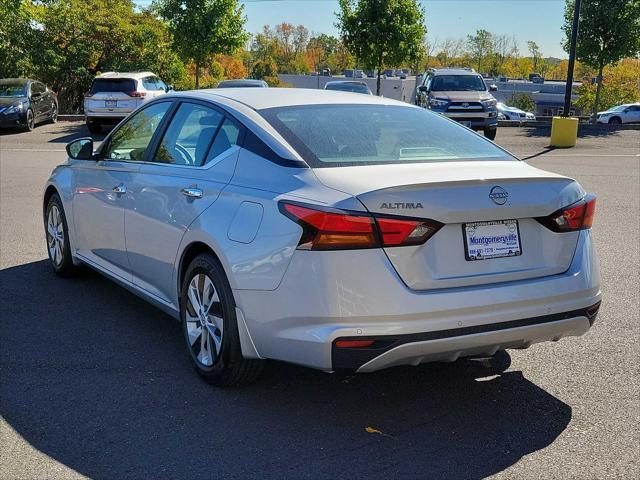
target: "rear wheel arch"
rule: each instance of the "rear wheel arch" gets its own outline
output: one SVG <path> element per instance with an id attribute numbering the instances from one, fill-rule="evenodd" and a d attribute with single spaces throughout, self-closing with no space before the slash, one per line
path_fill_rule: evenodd
<path id="1" fill-rule="evenodd" d="M 207 244 L 201 241 L 195 241 L 191 243 L 183 250 L 179 264 L 177 283 L 176 287 L 178 295 L 178 299 L 180 299 L 180 294 L 185 275 L 190 264 L 199 255 L 205 253 L 212 255 L 219 264 L 227 277 L 227 281 L 229 281 L 229 276 L 226 271 L 223 264 L 214 249 Z"/>

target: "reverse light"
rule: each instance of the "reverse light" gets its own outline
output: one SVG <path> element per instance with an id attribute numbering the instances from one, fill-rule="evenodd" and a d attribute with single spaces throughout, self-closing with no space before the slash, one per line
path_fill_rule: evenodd
<path id="1" fill-rule="evenodd" d="M 558 211 L 547 217 L 537 218 L 538 221 L 553 231 L 558 232 L 566 232 L 582 230 L 591 228 L 593 223 L 595 211 L 596 199 L 595 195 L 587 195 L 582 199 L 575 203 Z"/>
<path id="2" fill-rule="evenodd" d="M 288 203 L 280 203 L 281 212 L 303 227 L 303 232 L 297 248 L 309 250 L 335 250 L 373 248 L 415 245 L 424 244 L 442 225 L 436 222 L 418 219 L 408 219 L 384 216 L 372 216 L 368 214 L 325 209 Z"/>

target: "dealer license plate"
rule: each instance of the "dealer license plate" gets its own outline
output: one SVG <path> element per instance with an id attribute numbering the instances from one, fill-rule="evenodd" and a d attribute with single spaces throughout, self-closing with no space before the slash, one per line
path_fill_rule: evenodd
<path id="1" fill-rule="evenodd" d="M 517 220 L 502 220 L 468 223 L 462 225 L 464 238 L 465 256 L 467 261 L 485 260 L 495 258 L 518 256 L 522 254 L 519 229 Z"/>

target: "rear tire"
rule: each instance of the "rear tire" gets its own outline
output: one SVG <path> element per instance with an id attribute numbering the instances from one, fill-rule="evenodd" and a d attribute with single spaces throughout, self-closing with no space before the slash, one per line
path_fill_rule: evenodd
<path id="1" fill-rule="evenodd" d="M 56 192 L 50 198 L 45 209 L 44 218 L 45 235 L 47 242 L 47 251 L 51 265 L 56 274 L 63 277 L 73 276 L 79 270 L 73 263 L 70 247 L 68 228 L 63 206 L 59 196 Z"/>
<path id="2" fill-rule="evenodd" d="M 98 134 L 101 133 L 101 126 L 100 124 L 93 121 L 87 121 L 86 124 L 88 129 L 90 133 L 94 134 Z"/>
<path id="3" fill-rule="evenodd" d="M 495 140 L 497 132 L 497 128 L 487 128 L 489 129 L 484 129 L 484 136 L 489 139 L 491 140 Z"/>
<path id="4" fill-rule="evenodd" d="M 191 262 L 184 277 L 181 290 L 180 311 L 185 344 L 198 375 L 209 383 L 220 387 L 235 386 L 251 383 L 257 379 L 263 369 L 263 361 L 244 358 L 242 354 L 233 295 L 224 271 L 218 260 L 210 254 L 201 254 Z"/>

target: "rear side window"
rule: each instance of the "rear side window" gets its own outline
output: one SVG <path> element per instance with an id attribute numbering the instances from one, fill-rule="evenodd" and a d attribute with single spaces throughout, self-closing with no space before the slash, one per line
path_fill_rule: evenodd
<path id="1" fill-rule="evenodd" d="M 93 81 L 90 92 L 92 94 L 106 92 L 132 92 L 137 90 L 137 82 L 132 79 L 123 79 L 119 78 L 115 79 L 98 78 Z"/>
<path id="2" fill-rule="evenodd" d="M 497 146 L 449 119 L 420 108 L 408 106 L 347 104 L 341 105 L 317 105 L 278 107 L 259 111 L 312 167 L 329 167 L 374 164 L 429 162 L 450 162 L 462 160 L 516 160 Z"/>
<path id="3" fill-rule="evenodd" d="M 228 119 L 226 119 L 218 132 L 204 163 L 208 163 L 220 155 L 233 146 L 237 145 L 240 132 L 239 128 L 232 122 Z"/>
<path id="4" fill-rule="evenodd" d="M 184 103 L 178 109 L 166 131 L 154 158 L 153 162 L 193 166 L 202 166 L 224 117 L 221 113 L 213 109 L 198 104 Z"/>

